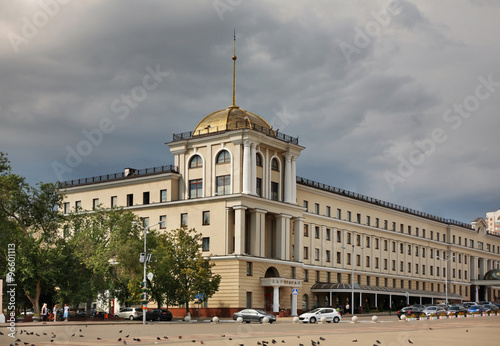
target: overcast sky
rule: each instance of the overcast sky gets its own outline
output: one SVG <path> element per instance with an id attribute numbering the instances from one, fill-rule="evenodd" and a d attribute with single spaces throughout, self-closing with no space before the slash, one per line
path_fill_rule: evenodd
<path id="1" fill-rule="evenodd" d="M 233 28 L 237 39 L 237 105 L 263 117 L 277 130 L 299 138 L 299 144 L 306 147 L 296 164 L 299 176 L 447 218 L 468 222 L 500 207 L 500 63 L 500 2 L 495 0 L 445 1 L 264 1 L 230 0 L 167 1 L 110 1 L 28 0 L 0 2 L 0 151 L 8 153 L 15 173 L 25 176 L 31 183 L 73 179 L 123 171 L 124 167 L 143 168 L 173 163 L 173 157 L 164 143 L 172 140 L 172 133 L 191 131 L 205 115 L 231 105 Z"/>

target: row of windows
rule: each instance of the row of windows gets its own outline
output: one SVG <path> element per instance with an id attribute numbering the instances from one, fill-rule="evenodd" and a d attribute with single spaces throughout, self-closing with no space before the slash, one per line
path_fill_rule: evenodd
<path id="1" fill-rule="evenodd" d="M 216 160 L 216 164 L 228 163 L 232 160 L 230 154 L 227 150 L 223 150 L 217 155 Z M 189 162 L 189 168 L 197 168 L 203 166 L 203 161 L 200 155 L 194 155 Z M 271 161 L 271 169 L 279 172 L 279 161 L 274 157 Z M 260 167 L 264 166 L 262 165 L 262 156 L 257 153 L 256 156 L 256 165 Z"/>
<path id="2" fill-rule="evenodd" d="M 163 189 L 159 191 L 159 202 L 167 202 L 167 189 Z M 150 204 L 150 191 L 146 191 L 142 193 L 142 204 Z M 126 199 L 126 206 L 134 206 L 134 194 L 127 194 Z M 110 207 L 118 207 L 118 196 L 110 196 Z M 99 198 L 94 198 L 92 202 L 92 209 L 97 209 L 102 203 Z M 63 206 L 65 215 L 66 214 L 70 213 L 70 209 L 71 207 L 69 202 L 65 202 Z M 76 201 L 74 206 L 75 210 L 81 210 L 83 209 L 81 200 Z"/>
<path id="3" fill-rule="evenodd" d="M 458 243 L 457 240 L 457 236 L 453 235 L 451 244 L 456 244 L 462 246 L 469 246 L 470 248 L 474 248 L 475 244 L 474 240 L 465 238 L 462 244 L 462 237 L 458 235 Z M 431 229 L 429 233 L 429 239 L 440 241 L 447 243 L 446 234 L 438 232 L 434 233 Z M 365 225 L 377 228 L 381 228 L 379 218 L 375 218 L 375 222 L 373 224 L 371 217 L 367 215 Z M 419 227 L 415 227 L 414 231 L 414 235 L 418 237 L 426 238 L 427 234 L 426 229 L 420 229 Z M 487 244 L 486 251 L 500 254 L 500 246 L 496 246 L 493 244 Z M 314 213 L 318 215 L 320 214 L 320 205 L 316 202 L 314 208 Z M 352 212 L 347 210 L 347 216 L 345 221 L 352 222 Z M 356 223 L 362 224 L 362 215 L 358 213 L 356 215 Z M 389 230 L 389 220 L 383 220 L 383 229 Z M 407 225 L 407 230 L 406 234 L 413 235 L 413 229 L 411 225 Z M 326 205 L 326 216 L 331 218 L 331 207 Z M 336 218 L 342 220 L 342 210 L 337 208 L 337 214 Z M 484 246 L 483 242 L 478 242 L 476 247 L 480 250 L 484 250 Z M 399 228 L 400 233 L 405 233 L 405 225 L 400 223 Z M 308 210 L 308 201 L 304 199 L 303 206 L 307 212 Z M 392 231 L 396 231 L 397 226 L 396 222 L 392 222 Z"/>

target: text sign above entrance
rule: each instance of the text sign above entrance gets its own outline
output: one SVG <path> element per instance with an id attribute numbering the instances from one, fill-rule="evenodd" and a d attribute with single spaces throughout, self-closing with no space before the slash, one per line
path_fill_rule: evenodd
<path id="1" fill-rule="evenodd" d="M 261 286 L 272 286 L 291 287 L 302 287 L 302 280 L 295 279 L 281 278 L 273 277 L 275 278 L 261 278 Z"/>

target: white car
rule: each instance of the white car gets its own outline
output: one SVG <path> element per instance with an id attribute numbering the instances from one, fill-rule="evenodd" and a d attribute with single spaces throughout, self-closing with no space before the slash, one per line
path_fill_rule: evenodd
<path id="1" fill-rule="evenodd" d="M 142 318 L 142 311 L 140 308 L 127 307 L 120 309 L 120 311 L 114 316 L 117 317 L 132 320 Z"/>
<path id="2" fill-rule="evenodd" d="M 338 323 L 341 319 L 341 314 L 333 308 L 317 308 L 309 312 L 304 313 L 299 316 L 299 321 L 306 323 L 315 323 L 318 321 L 320 321 L 323 316 L 326 317 L 326 321 L 329 323 L 333 321 L 334 323 Z"/>

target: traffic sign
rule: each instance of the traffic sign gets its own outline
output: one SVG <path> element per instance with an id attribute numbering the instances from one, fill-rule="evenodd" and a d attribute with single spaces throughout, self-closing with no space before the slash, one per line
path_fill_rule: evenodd
<path id="1" fill-rule="evenodd" d="M 195 299 L 202 300 L 204 299 L 204 293 L 198 293 L 197 295 L 196 293 Z"/>
<path id="2" fill-rule="evenodd" d="M 292 295 L 298 295 L 298 290 L 299 289 L 296 288 L 292 289 Z"/>

